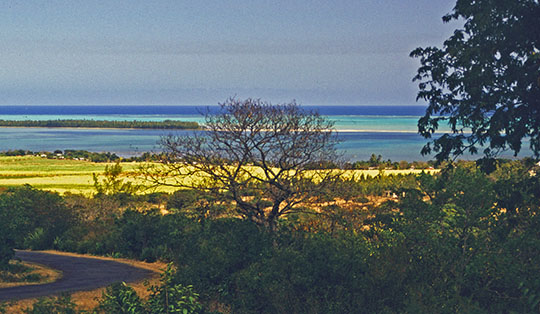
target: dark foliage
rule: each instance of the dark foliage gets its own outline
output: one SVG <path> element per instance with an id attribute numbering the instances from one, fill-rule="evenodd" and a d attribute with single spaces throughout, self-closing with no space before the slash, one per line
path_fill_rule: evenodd
<path id="1" fill-rule="evenodd" d="M 119 282 L 107 287 L 100 298 L 98 307 L 94 310 L 97 313 L 111 314 L 116 313 L 146 313 L 144 306 L 142 301 L 135 291 L 134 289 L 122 282 Z"/>
<path id="2" fill-rule="evenodd" d="M 199 127 L 198 122 L 189 122 L 173 120 L 155 121 L 139 121 L 135 120 L 131 121 L 103 120 L 0 120 L 0 126 L 17 127 L 53 127 L 82 128 L 125 128 L 148 129 L 198 129 Z"/>
<path id="3" fill-rule="evenodd" d="M 94 152 L 90 152 L 83 150 L 66 150 L 63 152 L 60 150 L 56 150 L 53 152 L 34 152 L 26 150 L 9 150 L 0 152 L 0 156 L 17 156 L 36 155 L 40 155 L 45 157 L 49 159 L 60 158 L 73 159 L 77 159 L 86 160 L 94 162 L 107 162 L 116 161 L 120 159 L 120 157 L 113 153 L 107 152 L 100 153 Z"/>
<path id="4" fill-rule="evenodd" d="M 196 207 L 208 201 L 204 193 L 181 191 L 169 197 L 169 213 L 146 209 L 141 203 L 166 196 L 134 197 L 123 208 L 112 194 L 91 199 L 72 195 L 61 198 L 55 194 L 25 188 L 0 194 L 0 203 L 19 210 L 10 212 L 10 222 L 25 226 L 32 221 L 22 209 L 59 201 L 74 214 L 67 230 L 60 231 L 51 246 L 75 251 L 129 257 L 152 261 L 157 259 L 172 261 L 176 271 L 169 270 L 166 281 L 151 291 L 151 301 L 142 300 L 126 285 L 117 285 L 107 291 L 107 300 L 112 312 L 134 307 L 152 312 L 169 302 L 169 306 L 186 306 L 196 312 L 219 308 L 235 313 L 353 313 L 358 312 L 381 313 L 519 313 L 538 312 L 540 304 L 540 167 L 528 160 L 497 162 L 497 170 L 488 175 L 478 170 L 474 163 L 454 164 L 435 175 L 378 177 L 336 182 L 331 192 L 325 193 L 344 200 L 339 202 L 328 199 L 324 210 L 307 209 L 280 219 L 275 232 L 270 232 L 249 221 L 232 216 L 222 217 L 198 215 Z M 28 244 L 28 236 L 39 228 L 15 228 L 11 238 L 14 243 Z M 399 195 L 379 204 L 369 199 L 388 189 Z M 32 211 L 43 217 L 62 217 L 51 204 L 49 214 Z M 37 225 L 45 236 L 57 224 Z M 43 306 L 54 307 L 48 300 Z M 345 201 L 344 191 L 351 192 Z M 48 221 L 63 221 L 57 218 Z"/>
<path id="5" fill-rule="evenodd" d="M 540 202 L 536 196 L 540 177 L 529 175 L 528 168 L 516 162 L 499 169 L 490 177 L 473 168 L 456 168 L 447 170 L 437 177 L 423 176 L 419 179 L 419 189 L 410 191 L 400 202 L 387 205 L 387 209 L 372 219 L 367 235 L 384 249 L 378 250 L 380 257 L 377 267 L 381 273 L 396 274 L 396 268 L 400 269 L 403 279 L 394 282 L 394 286 L 404 298 L 393 306 L 394 311 L 405 309 L 410 312 L 466 312 L 489 313 L 538 311 L 537 304 L 530 303 L 538 294 L 537 284 L 539 278 L 540 235 L 537 228 Z M 508 191 L 523 184 L 531 186 L 511 196 Z M 532 297 L 525 297 L 524 286 Z"/>
<path id="6" fill-rule="evenodd" d="M 523 140 L 528 138 L 530 147 L 536 157 L 540 156 L 540 17 L 540 3 L 535 0 L 500 1 L 496 0 L 458 0 L 452 12 L 442 18 L 445 22 L 456 20 L 465 22 L 463 28 L 457 29 L 441 48 L 432 47 L 418 48 L 412 52 L 411 56 L 420 58 L 421 65 L 414 80 L 420 81 L 418 98 L 430 102 L 425 115 L 418 122 L 419 131 L 425 138 L 431 138 L 442 123 L 448 123 L 451 132 L 436 138 L 422 149 L 422 154 L 435 152 L 437 160 L 443 160 L 452 155 L 459 155 L 466 152 L 475 153 L 481 148 L 486 159 L 496 156 L 502 150 L 511 149 L 516 155 L 521 149 Z"/>
<path id="7" fill-rule="evenodd" d="M 62 198 L 58 194 L 34 189 L 28 186 L 18 188 L 11 188 L 0 194 L 0 267 L 6 267 L 7 263 L 13 254 L 13 249 L 17 247 L 22 248 L 43 249 L 51 247 L 55 238 L 61 235 L 71 224 L 73 220 L 71 214 L 64 205 Z"/>
<path id="8" fill-rule="evenodd" d="M 365 312 L 371 312 L 377 308 L 372 305 L 378 302 L 372 298 L 370 283 L 366 273 L 368 269 L 367 258 L 369 254 L 366 244 L 361 237 L 342 236 L 333 238 L 325 234 L 312 235 L 308 234 L 296 234 L 295 236 L 282 238 L 287 242 L 280 243 L 269 252 L 245 268 L 236 272 L 234 276 L 233 296 L 230 300 L 235 312 L 244 313 L 354 313 L 361 309 Z"/>
<path id="9" fill-rule="evenodd" d="M 32 307 L 26 308 L 22 313 L 31 314 L 75 314 L 79 312 L 76 309 L 76 304 L 72 302 L 70 295 L 60 295 L 62 296 L 47 298 L 41 298 L 32 305 Z"/>

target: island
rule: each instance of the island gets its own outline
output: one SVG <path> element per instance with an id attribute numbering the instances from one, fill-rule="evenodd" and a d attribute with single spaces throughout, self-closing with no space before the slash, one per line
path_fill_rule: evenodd
<path id="1" fill-rule="evenodd" d="M 40 127 L 57 128 L 61 127 L 70 128 L 121 128 L 144 129 L 190 129 L 195 130 L 201 128 L 197 122 L 172 120 L 156 121 L 139 121 L 135 120 L 129 121 L 103 120 L 98 120 L 82 119 L 78 120 L 66 119 L 60 119 L 56 120 L 0 120 L 0 127 Z"/>

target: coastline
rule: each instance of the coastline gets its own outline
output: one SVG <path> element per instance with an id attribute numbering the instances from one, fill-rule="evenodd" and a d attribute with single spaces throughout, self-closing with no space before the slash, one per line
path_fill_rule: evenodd
<path id="1" fill-rule="evenodd" d="M 48 129 L 52 130 L 61 129 L 87 130 L 146 130 L 161 131 L 159 130 L 166 131 L 199 131 L 203 128 L 193 129 L 186 128 L 182 129 L 178 128 L 179 129 L 167 128 L 137 128 L 129 127 L 131 128 L 117 127 L 87 127 L 55 126 L 52 127 L 48 126 L 1 126 L 0 124 L 0 129 L 4 128 L 9 129 Z"/>
<path id="2" fill-rule="evenodd" d="M 201 125 L 197 122 L 177 120 L 151 121 L 139 121 L 133 120 L 129 121 L 109 120 L 79 119 L 67 119 L 45 120 L 0 120 L 0 127 L 37 128 L 69 128 L 76 129 L 80 128 L 89 129 L 126 129 L 159 130 L 197 130 L 201 129 Z"/>
<path id="3" fill-rule="evenodd" d="M 40 129 L 73 129 L 82 130 L 86 129 L 93 130 L 165 130 L 172 130 L 195 131 L 202 131 L 203 127 L 195 129 L 189 128 L 178 129 L 174 128 L 143 128 L 129 127 L 131 128 L 123 127 L 86 127 L 58 126 L 4 126 L 0 125 L 0 128 L 25 129 L 29 129 L 33 128 Z M 342 132 L 347 133 L 410 133 L 414 134 L 419 132 L 410 130 L 392 130 L 362 129 L 335 129 L 338 133 Z"/>

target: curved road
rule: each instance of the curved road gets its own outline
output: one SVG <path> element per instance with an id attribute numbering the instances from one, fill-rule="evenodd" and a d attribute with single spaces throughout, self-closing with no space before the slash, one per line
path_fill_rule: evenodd
<path id="1" fill-rule="evenodd" d="M 23 261 L 38 263 L 63 272 L 63 276 L 58 280 L 49 284 L 18 286 L 0 289 L 0 301 L 40 297 L 59 294 L 63 292 L 72 292 L 86 290 L 91 290 L 106 286 L 116 282 L 130 282 L 142 280 L 154 274 L 154 272 L 149 270 L 139 268 L 122 263 L 109 260 L 61 255 L 41 252 L 21 251 L 17 251 L 15 256 Z"/>

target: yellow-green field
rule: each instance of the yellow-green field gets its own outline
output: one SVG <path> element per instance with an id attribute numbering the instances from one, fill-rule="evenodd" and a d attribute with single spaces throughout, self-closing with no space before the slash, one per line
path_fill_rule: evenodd
<path id="1" fill-rule="evenodd" d="M 23 157 L 0 157 L 0 186 L 20 186 L 25 184 L 29 184 L 36 188 L 60 192 L 61 193 L 68 192 L 72 193 L 89 194 L 94 191 L 92 173 L 102 174 L 107 163 L 96 163 L 85 161 L 53 159 L 49 159 L 32 156 L 25 156 Z M 135 163 L 122 163 L 123 170 L 127 173 L 133 173 L 139 166 Z"/>
<path id="2" fill-rule="evenodd" d="M 22 157 L 0 157 L 0 187 L 17 186 L 29 184 L 36 188 L 41 189 L 55 191 L 61 193 L 68 192 L 78 194 L 92 194 L 94 190 L 92 173 L 103 174 L 106 165 L 111 165 L 106 163 L 95 163 L 86 161 L 55 159 L 49 159 L 32 156 L 26 156 Z M 135 174 L 141 163 L 129 162 L 131 163 L 121 163 L 125 175 Z M 377 170 L 350 170 L 346 172 L 346 176 L 363 174 L 369 176 L 375 176 L 381 173 Z M 384 175 L 397 174 L 418 173 L 422 170 L 384 170 Z M 165 188 L 160 191 L 172 192 L 175 188 Z M 126 180 L 135 181 L 135 179 L 126 177 Z M 438 170 L 427 170 L 431 172 Z M 140 181 L 136 183 L 144 183 Z"/>

